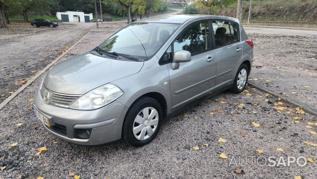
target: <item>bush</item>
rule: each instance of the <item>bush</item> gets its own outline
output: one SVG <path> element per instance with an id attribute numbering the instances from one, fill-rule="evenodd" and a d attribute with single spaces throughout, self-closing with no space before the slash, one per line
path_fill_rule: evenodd
<path id="1" fill-rule="evenodd" d="M 187 5 L 184 10 L 184 13 L 187 14 L 198 14 L 199 12 L 199 11 L 195 6 L 191 4 L 192 5 Z"/>

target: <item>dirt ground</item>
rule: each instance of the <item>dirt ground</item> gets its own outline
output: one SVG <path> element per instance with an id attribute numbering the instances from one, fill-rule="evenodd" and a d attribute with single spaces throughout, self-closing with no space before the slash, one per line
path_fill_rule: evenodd
<path id="1" fill-rule="evenodd" d="M 2 30 L 0 34 L 0 103 L 13 92 L 26 82 L 27 80 L 37 72 L 42 69 L 60 54 L 68 47 L 72 45 L 77 40 L 90 28 L 94 25 L 92 24 L 60 24 L 60 26 L 56 28 L 34 28 L 29 25 L 26 27 L 22 26 L 13 27 L 9 30 Z"/>
<path id="2" fill-rule="evenodd" d="M 246 30 L 255 43 L 254 55 L 254 66 L 251 77 L 251 81 L 257 85 L 267 88 L 286 97 L 299 102 L 307 104 L 311 108 L 317 110 L 317 29 L 313 30 L 276 29 L 276 28 L 252 28 L 246 28 Z"/>
<path id="3" fill-rule="evenodd" d="M 151 144 L 140 148 L 134 148 L 120 141 L 114 143 L 97 146 L 80 146 L 63 141 L 47 132 L 33 114 L 32 107 L 34 93 L 37 89 L 42 79 L 38 79 L 30 86 L 0 111 L 0 178 L 33 178 L 40 176 L 47 178 L 73 178 L 75 174 L 83 178 L 221 178 L 292 178 L 296 176 L 302 176 L 309 179 L 317 177 L 316 169 L 317 143 L 317 117 L 307 114 L 303 110 L 255 89 L 249 87 L 244 93 L 237 95 L 227 92 L 203 98 L 188 106 L 179 114 L 171 118 L 164 123 L 158 136 Z M 103 24 L 103 28 L 91 30 L 84 38 L 67 56 L 79 54 L 86 52 L 102 41 L 111 32 L 123 24 Z M 275 55 L 269 53 L 270 41 L 266 41 L 264 34 L 255 36 L 256 47 L 255 66 L 251 79 L 258 78 L 260 84 L 264 83 L 263 79 L 273 79 L 262 72 L 263 78 L 258 71 L 266 68 L 270 69 L 269 62 L 267 67 L 257 67 L 264 63 L 265 59 Z M 293 158 L 298 159 L 299 163 L 286 163 Z M 39 147 L 46 147 L 47 151 L 37 152 Z M 282 41 L 287 40 L 286 44 L 294 41 L 284 37 Z M 269 157 L 276 162 L 274 166 L 269 161 Z M 285 64 L 278 63 L 284 68 Z M 303 167 L 304 161 L 308 162 Z"/>

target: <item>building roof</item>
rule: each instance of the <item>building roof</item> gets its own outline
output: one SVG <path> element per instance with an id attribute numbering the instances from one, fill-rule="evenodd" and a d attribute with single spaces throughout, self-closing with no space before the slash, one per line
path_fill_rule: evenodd
<path id="1" fill-rule="evenodd" d="M 166 18 L 163 14 L 163 18 L 161 15 L 157 17 L 154 17 L 144 20 L 146 22 L 153 22 L 170 23 L 175 23 L 182 24 L 186 22 L 191 20 L 206 19 L 210 18 L 211 19 L 222 19 L 231 20 L 237 22 L 239 22 L 239 20 L 235 18 L 226 16 L 222 16 L 208 15 L 174 15 L 166 16 Z"/>

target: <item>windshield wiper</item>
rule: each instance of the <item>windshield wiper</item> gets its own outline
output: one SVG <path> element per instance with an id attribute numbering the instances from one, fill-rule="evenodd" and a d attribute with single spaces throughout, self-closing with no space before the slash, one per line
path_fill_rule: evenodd
<path id="1" fill-rule="evenodd" d="M 99 47 L 97 47 L 93 50 L 95 51 L 99 54 L 101 55 L 105 55 L 110 56 L 117 59 L 117 58 L 122 57 L 126 59 L 129 59 L 135 61 L 139 61 L 139 59 L 133 56 L 125 54 L 123 54 L 115 52 L 110 52 L 103 49 Z"/>
<path id="2" fill-rule="evenodd" d="M 95 51 L 100 55 L 106 55 L 110 56 L 114 58 L 117 58 L 118 56 L 119 55 L 115 52 L 109 52 L 99 47 L 97 47 L 93 50 Z"/>

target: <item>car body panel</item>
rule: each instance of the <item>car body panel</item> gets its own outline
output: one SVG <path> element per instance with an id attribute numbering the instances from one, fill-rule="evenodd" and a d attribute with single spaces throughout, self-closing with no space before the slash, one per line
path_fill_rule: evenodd
<path id="1" fill-rule="evenodd" d="M 56 65 L 51 69 L 47 75 L 44 83 L 45 87 L 55 92 L 67 94 L 84 94 L 89 91 L 95 88 L 105 84 L 136 73 L 139 72 L 143 65 L 143 62 L 128 61 L 122 60 L 116 60 L 109 58 L 102 57 L 98 56 L 88 53 L 75 58 L 69 59 Z"/>

